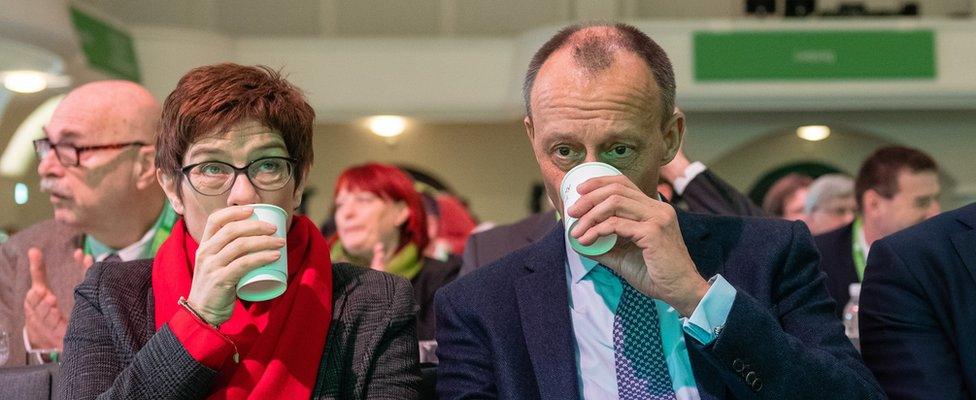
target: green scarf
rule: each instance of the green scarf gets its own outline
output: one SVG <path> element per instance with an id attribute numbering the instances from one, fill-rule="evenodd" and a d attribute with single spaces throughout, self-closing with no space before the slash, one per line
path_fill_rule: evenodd
<path id="1" fill-rule="evenodd" d="M 419 273 L 423 266 L 423 259 L 420 255 L 416 245 L 412 243 L 409 243 L 399 250 L 389 261 L 385 267 L 384 271 L 399 276 L 409 280 L 412 279 Z M 355 258 L 346 252 L 342 246 L 340 241 L 336 241 L 332 247 L 330 255 L 334 262 L 344 261 L 369 268 L 370 260 L 364 260 Z"/>

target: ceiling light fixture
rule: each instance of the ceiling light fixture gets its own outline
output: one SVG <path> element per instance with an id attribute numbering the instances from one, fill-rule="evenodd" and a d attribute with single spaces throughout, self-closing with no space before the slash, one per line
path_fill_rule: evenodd
<path id="1" fill-rule="evenodd" d="M 823 140 L 829 137 L 831 133 L 830 127 L 823 125 L 808 125 L 797 128 L 796 133 L 799 138 L 809 141 L 818 141 Z"/>
<path id="2" fill-rule="evenodd" d="M 406 118 L 400 116 L 390 115 L 380 115 L 369 118 L 368 123 L 369 129 L 376 135 L 386 138 L 392 138 L 401 135 L 405 130 L 407 123 Z"/>
<path id="3" fill-rule="evenodd" d="M 36 93 L 51 87 L 64 87 L 70 85 L 71 79 L 65 76 L 55 75 L 32 70 L 16 70 L 0 72 L 4 87 L 11 91 L 19 93 Z"/>
<path id="4" fill-rule="evenodd" d="M 19 93 L 35 93 L 43 90 L 47 88 L 47 81 L 43 73 L 35 71 L 11 71 L 4 74 L 3 83 L 8 90 Z"/>

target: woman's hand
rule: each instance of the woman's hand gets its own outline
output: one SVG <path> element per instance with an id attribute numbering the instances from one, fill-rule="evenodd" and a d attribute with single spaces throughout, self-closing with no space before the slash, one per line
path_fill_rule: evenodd
<path id="1" fill-rule="evenodd" d="M 215 212 L 209 216 L 196 253 L 196 259 L 188 301 L 207 323 L 219 325 L 230 318 L 236 298 L 236 284 L 249 271 L 277 260 L 281 256 L 279 251 L 286 243 L 286 239 L 272 236 L 277 227 L 270 223 L 249 219 L 253 212 L 253 208 L 245 206 L 223 208 Z"/>

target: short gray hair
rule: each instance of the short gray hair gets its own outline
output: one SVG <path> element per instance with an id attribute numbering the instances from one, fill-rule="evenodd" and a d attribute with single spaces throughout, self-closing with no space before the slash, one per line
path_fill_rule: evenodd
<path id="1" fill-rule="evenodd" d="M 825 202 L 836 198 L 853 197 L 855 193 L 854 186 L 854 181 L 851 177 L 841 174 L 827 174 L 818 178 L 809 186 L 807 195 L 804 206 L 804 213 L 809 215 L 817 208 Z"/>

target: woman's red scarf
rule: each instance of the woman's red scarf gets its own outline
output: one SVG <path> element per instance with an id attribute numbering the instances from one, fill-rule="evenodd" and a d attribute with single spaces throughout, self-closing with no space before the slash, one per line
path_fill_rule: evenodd
<path id="1" fill-rule="evenodd" d="M 288 283 L 286 291 L 277 298 L 262 302 L 248 302 L 237 299 L 230 319 L 220 326 L 220 332 L 236 344 L 241 362 L 226 361 L 212 387 L 211 399 L 310 398 L 318 373 L 332 316 L 332 272 L 329 248 L 316 227 L 306 216 L 295 216 L 287 235 Z M 198 244 L 187 232 L 181 219 L 176 223 L 170 236 L 160 248 L 153 262 L 152 281 L 155 309 L 155 323 L 157 330 L 181 308 L 178 299 L 189 295 L 193 268 Z"/>

